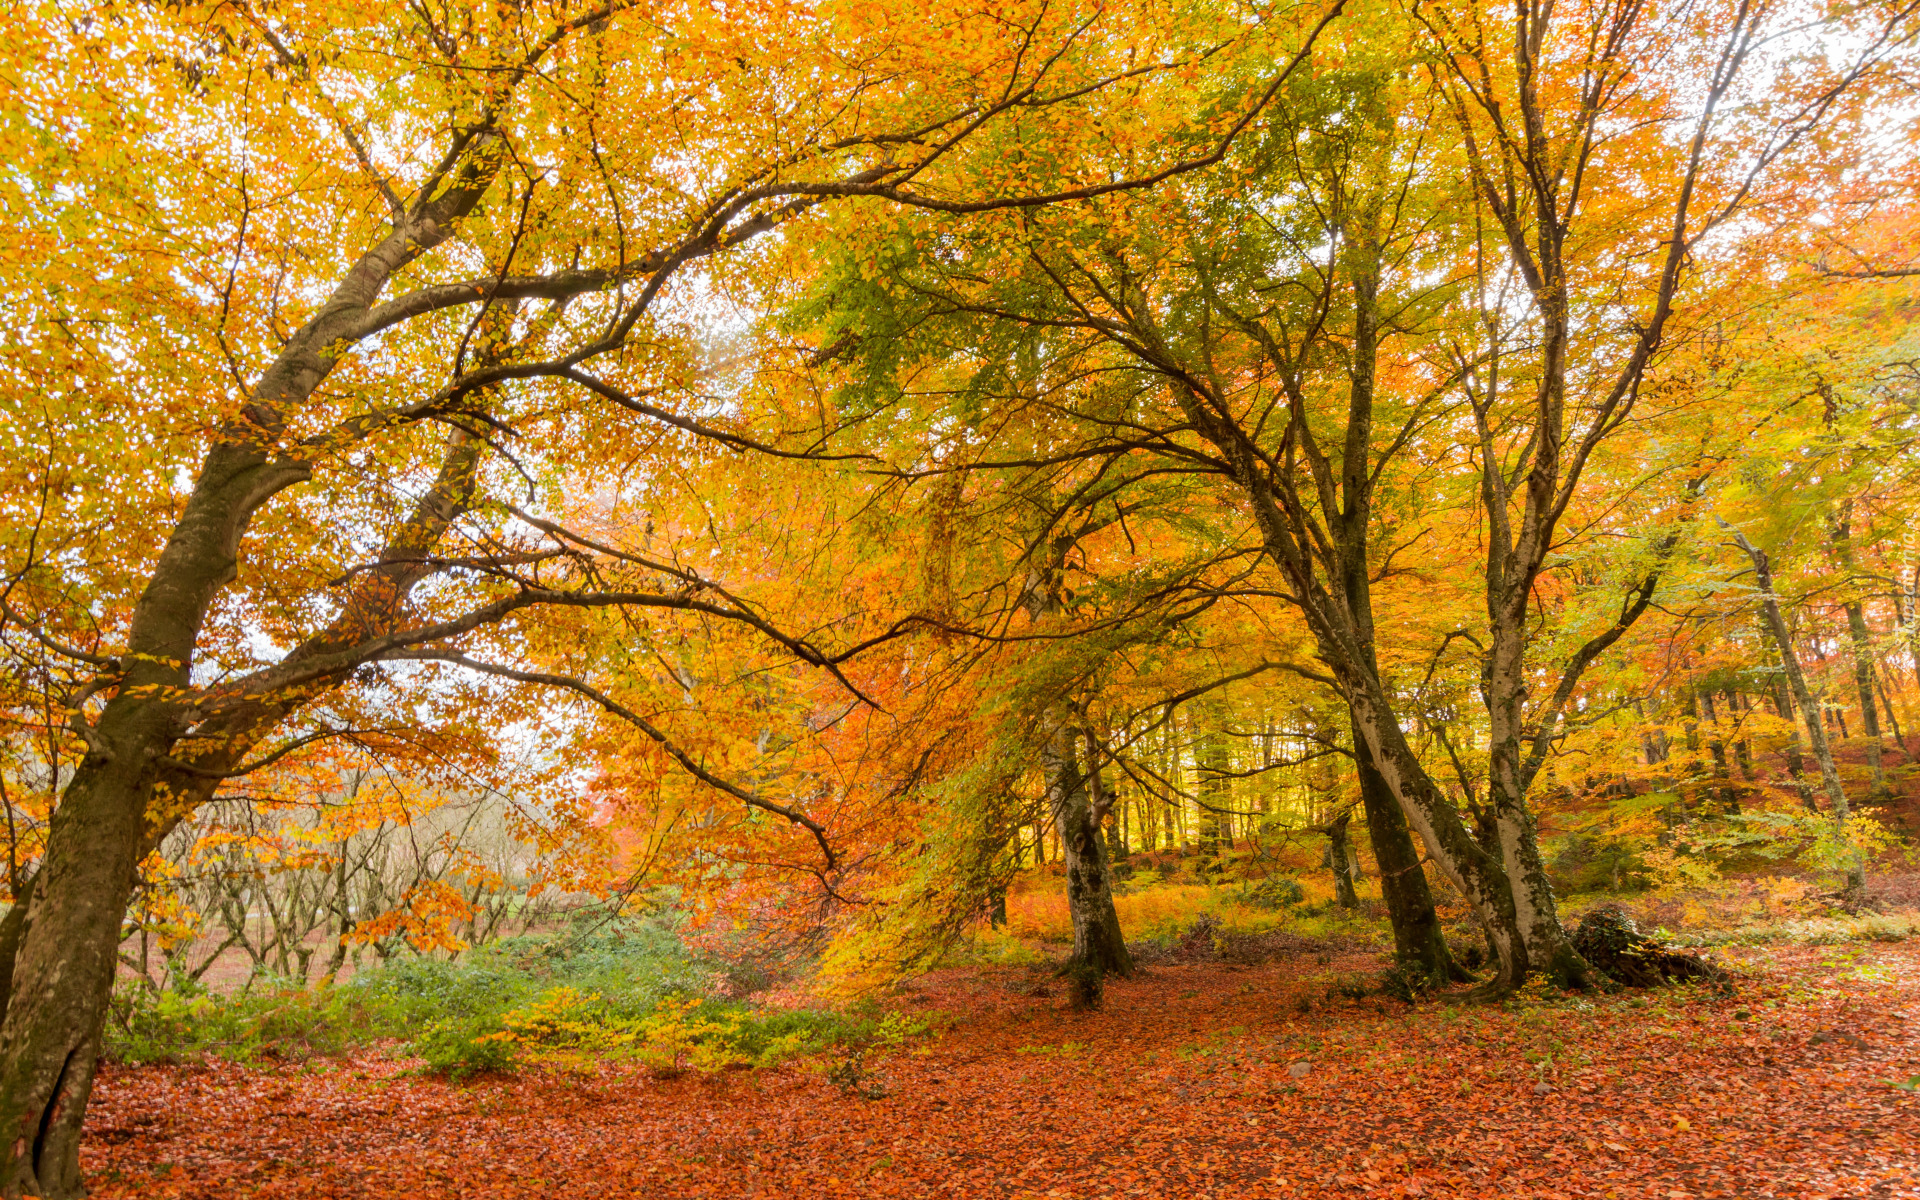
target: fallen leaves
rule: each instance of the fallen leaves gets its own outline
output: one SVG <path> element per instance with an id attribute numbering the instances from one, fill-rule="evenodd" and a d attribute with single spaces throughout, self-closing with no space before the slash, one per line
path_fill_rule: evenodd
<path id="1" fill-rule="evenodd" d="M 893 1094 L 874 1101 L 846 1098 L 813 1069 L 784 1068 L 657 1081 L 634 1069 L 539 1073 L 457 1087 L 411 1074 L 410 1063 L 372 1056 L 311 1070 L 224 1065 L 107 1070 L 97 1088 L 85 1165 L 95 1198 L 610 1197 L 1078 1197 L 1487 1196 L 1900 1196 L 1920 1188 L 1920 1097 L 1886 1085 L 1920 1064 L 1920 943 L 1872 947 L 1892 982 L 1850 984 L 1837 995 L 1794 998 L 1788 985 L 1821 968 L 1816 949 L 1769 950 L 1765 975 L 1744 979 L 1739 997 L 1657 992 L 1648 1011 L 1615 999 L 1496 1009 L 1330 1002 L 1303 1017 L 1293 1001 L 1327 985 L 1285 962 L 1244 974 L 1209 966 L 1161 966 L 1145 979 L 1110 982 L 1106 1011 L 1083 1017 L 1009 989 L 1003 976 L 953 971 L 924 986 L 961 1024 L 932 1045 L 885 1060 Z M 1835 1028 L 1855 1031 L 1853 1041 L 1812 1039 Z M 1552 1095 L 1534 1095 L 1541 1071 L 1552 1073 Z M 1331 977 L 1366 967 L 1358 960 L 1333 963 Z"/>

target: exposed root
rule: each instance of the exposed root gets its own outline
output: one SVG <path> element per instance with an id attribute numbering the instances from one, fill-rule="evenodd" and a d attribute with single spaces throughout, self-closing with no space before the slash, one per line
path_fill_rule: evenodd
<path id="1" fill-rule="evenodd" d="M 1698 979 L 1718 983 L 1725 981 L 1725 972 L 1710 960 L 1694 955 L 1668 949 L 1641 933 L 1632 918 L 1618 905 L 1607 905 L 1585 915 L 1571 936 L 1572 947 L 1591 968 L 1628 987 L 1651 987 L 1670 982 Z"/>
<path id="2" fill-rule="evenodd" d="M 1070 1004 L 1075 1012 L 1095 1011 L 1102 1007 L 1104 999 L 1104 971 L 1095 963 L 1070 961 L 1061 972 L 1067 978 Z"/>

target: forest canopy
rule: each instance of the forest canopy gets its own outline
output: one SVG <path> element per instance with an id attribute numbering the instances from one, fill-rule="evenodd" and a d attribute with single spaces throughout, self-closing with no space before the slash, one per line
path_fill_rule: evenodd
<path id="1" fill-rule="evenodd" d="M 1075 1001 L 1136 968 L 1114 895 L 1132 859 L 1271 898 L 1303 871 L 1331 872 L 1341 904 L 1374 874 L 1409 987 L 1633 984 L 1562 924 L 1561 895 L 1696 877 L 1736 858 L 1796 863 L 1839 897 L 1859 897 L 1891 845 L 1920 727 L 1919 419 L 1915 3 L 1653 2 L 925 3 L 80 4 L 49 0 L 11 14 L 4 43 L 0 391 L 0 779 L 8 849 L 0 985 L 0 1194 L 78 1195 L 80 1132 L 117 974 L 197 979 L 224 952 L 305 984 L 367 954 L 452 954 L 578 903 L 659 902 L 853 991 L 921 971 L 996 913 L 1023 872 L 1062 871 Z"/>

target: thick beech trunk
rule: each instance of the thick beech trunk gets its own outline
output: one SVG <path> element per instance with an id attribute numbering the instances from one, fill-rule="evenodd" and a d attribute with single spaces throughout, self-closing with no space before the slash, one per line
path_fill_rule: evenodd
<path id="1" fill-rule="evenodd" d="M 1454 962 L 1447 946 L 1418 849 L 1397 800 L 1376 767 L 1364 739 L 1356 733 L 1353 739 L 1362 803 L 1367 819 L 1369 836 L 1395 940 L 1397 961 L 1416 966 L 1424 975 L 1438 983 L 1469 980 L 1471 976 Z"/>
<path id="2" fill-rule="evenodd" d="M 1063 724 L 1041 750 L 1050 814 L 1058 836 L 1066 871 L 1067 896 L 1073 932 L 1073 948 L 1067 969 L 1095 970 L 1103 974 L 1132 975 L 1135 967 L 1125 943 L 1113 900 L 1110 863 L 1100 825 L 1100 816 L 1088 775 L 1082 772 L 1077 750 L 1078 732 Z"/>
<path id="3" fill-rule="evenodd" d="M 1512 888 L 1516 925 L 1526 944 L 1528 965 L 1563 987 L 1590 987 L 1601 983 L 1575 949 L 1558 918 L 1557 901 L 1539 848 L 1534 818 L 1526 800 L 1529 784 L 1523 759 L 1524 703 L 1527 693 L 1525 661 L 1527 611 L 1524 597 L 1508 604 L 1490 604 L 1492 641 L 1483 680 L 1490 725 L 1488 805 L 1497 830 L 1500 856 Z"/>
<path id="4" fill-rule="evenodd" d="M 216 447 L 138 608 L 129 640 L 131 668 L 90 734 L 91 746 L 55 808 L 44 865 L 35 882 L 25 921 L 0 921 L 0 980 L 4 980 L 5 1015 L 0 1024 L 0 1129 L 10 1131 L 0 1192 L 56 1198 L 79 1195 L 78 1142 L 111 990 L 121 927 L 139 861 L 216 791 L 220 771 L 231 768 L 307 699 L 308 693 L 247 697 L 183 735 L 181 714 L 163 697 L 185 685 L 199 626 L 214 595 L 232 576 L 240 533 L 261 499 L 304 471 L 274 466 L 243 446 Z M 370 575 L 341 616 L 329 628 L 295 649 L 282 664 L 297 667 L 390 627 L 403 597 L 425 570 L 403 558 Z M 425 554 L 466 502 L 478 456 L 472 440 L 455 435 L 440 479 L 389 543 L 388 551 Z M 187 771 L 161 760 L 180 753 L 200 770 Z"/>
<path id="5" fill-rule="evenodd" d="M 6 1174 L 0 1186 L 10 1197 L 26 1192 L 57 1200 L 81 1195 L 79 1136 L 97 1063 L 125 908 L 130 898 L 152 770 L 150 748 L 161 735 L 169 715 L 153 700 L 113 701 L 119 710 L 95 728 L 95 749 L 86 756 L 51 817 L 45 863 L 35 879 L 30 915 L 14 964 L 6 1017 L 0 1024 L 0 1133 L 6 1137 Z"/>

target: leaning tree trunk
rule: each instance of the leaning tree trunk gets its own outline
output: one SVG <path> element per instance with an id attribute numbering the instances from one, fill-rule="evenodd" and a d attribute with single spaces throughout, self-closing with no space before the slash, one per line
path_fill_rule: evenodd
<path id="1" fill-rule="evenodd" d="M 154 701 L 130 697 L 113 720 L 103 719 L 94 734 L 95 743 L 52 814 L 45 861 L 35 880 L 28 927 L 14 963 L 8 1007 L 0 1031 L 0 1129 L 6 1140 L 6 1172 L 0 1190 L 10 1197 L 29 1192 L 53 1200 L 82 1195 L 78 1149 L 82 1122 L 95 1072 L 116 962 L 123 914 L 130 899 L 152 769 L 148 748 L 163 731 L 152 726 L 169 718 Z"/>
<path id="2" fill-rule="evenodd" d="M 1812 696 L 1775 592 L 1769 557 L 1740 533 L 1734 532 L 1734 541 L 1748 556 L 1753 566 L 1762 601 L 1763 618 L 1780 654 L 1783 671 L 1792 694 L 1799 705 L 1810 744 L 1821 772 L 1823 788 L 1828 798 L 1836 828 L 1844 831 L 1849 809 L 1848 801 L 1840 782 L 1821 714 L 1821 706 Z M 1856 894 L 1865 888 L 1864 863 L 1856 850 L 1851 856 L 1846 870 L 1848 891 Z"/>
<path id="3" fill-rule="evenodd" d="M 1466 827 L 1455 804 L 1428 775 L 1383 700 L 1373 694 L 1377 682 L 1355 676 L 1347 689 L 1354 725 L 1381 778 L 1397 801 L 1408 823 L 1426 845 L 1436 866 L 1469 902 L 1485 936 L 1495 964 L 1495 976 L 1484 985 L 1487 996 L 1500 996 L 1518 988 L 1530 971 L 1528 948 L 1519 924 L 1513 891 L 1501 859 L 1480 845 Z"/>
<path id="4" fill-rule="evenodd" d="M 1396 960 L 1413 966 L 1437 984 L 1471 979 L 1470 975 L 1455 963 L 1446 943 L 1419 852 L 1397 800 L 1376 767 L 1366 743 L 1356 730 L 1353 740 L 1363 809 L 1396 945 Z"/>
<path id="5" fill-rule="evenodd" d="M 1050 814 L 1059 836 L 1066 872 L 1067 896 L 1073 931 L 1073 948 L 1068 969 L 1128 976 L 1136 970 L 1124 939 L 1113 900 L 1110 865 L 1094 799 L 1089 790 L 1089 777 L 1081 772 L 1077 751 L 1078 733 L 1064 722 L 1043 747 L 1042 756 Z"/>

